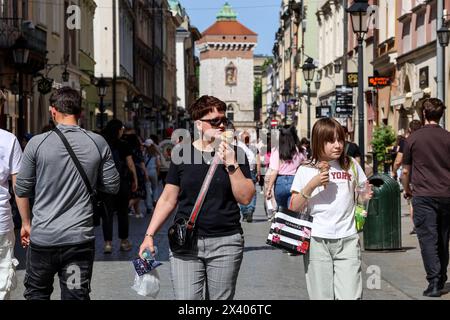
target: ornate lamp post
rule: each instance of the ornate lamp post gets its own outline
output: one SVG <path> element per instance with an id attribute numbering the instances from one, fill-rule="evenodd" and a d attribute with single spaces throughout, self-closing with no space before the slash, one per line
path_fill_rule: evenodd
<path id="1" fill-rule="evenodd" d="M 308 58 L 302 67 L 303 74 L 307 87 L 307 95 L 308 99 L 307 104 L 307 138 L 310 139 L 311 133 L 311 100 L 311 94 L 310 90 L 311 82 L 313 81 L 316 67 L 313 62 L 313 58 Z"/>
<path id="2" fill-rule="evenodd" d="M 281 94 L 282 96 L 283 101 L 284 105 L 284 123 L 286 126 L 287 122 L 287 113 L 288 105 L 287 105 L 290 99 L 291 94 L 290 93 L 288 89 L 288 88 L 285 87 Z"/>
<path id="3" fill-rule="evenodd" d="M 132 103 L 134 114 L 134 124 L 135 130 L 138 135 L 140 134 L 140 127 L 139 120 L 140 112 L 143 101 L 142 99 L 137 96 L 135 96 L 132 101 Z"/>
<path id="4" fill-rule="evenodd" d="M 350 15 L 353 31 L 357 37 L 358 43 L 358 119 L 358 124 L 359 146 L 362 154 L 361 161 L 361 166 L 365 171 L 365 144 L 364 133 L 365 135 L 364 126 L 364 80 L 363 75 L 364 71 L 363 45 L 364 38 L 368 31 L 368 25 L 369 19 L 372 13 L 368 14 L 369 3 L 368 5 L 368 0 L 355 0 L 353 4 L 346 10 Z"/>
<path id="5" fill-rule="evenodd" d="M 19 73 L 19 81 L 18 92 L 19 98 L 18 105 L 19 109 L 18 126 L 18 131 L 17 129 L 19 139 L 21 140 L 25 133 L 24 113 L 23 80 L 23 68 L 27 65 L 30 51 L 29 49 L 27 40 L 21 35 L 16 41 L 12 48 L 13 52 L 13 56 L 14 62 Z"/>
<path id="6" fill-rule="evenodd" d="M 105 110 L 104 101 L 104 97 L 106 96 L 107 90 L 108 85 L 106 81 L 102 76 L 98 81 L 96 85 L 98 91 L 98 95 L 100 99 L 99 112 L 100 110 L 100 129 L 103 130 L 104 126 L 104 114 Z"/>

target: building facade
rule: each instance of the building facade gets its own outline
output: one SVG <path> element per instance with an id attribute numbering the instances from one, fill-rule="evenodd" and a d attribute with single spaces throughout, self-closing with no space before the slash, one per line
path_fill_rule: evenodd
<path id="1" fill-rule="evenodd" d="M 254 115 L 254 81 L 253 77 L 254 71 L 253 51 L 257 43 L 257 34 L 247 28 L 237 21 L 236 12 L 226 3 L 217 16 L 216 22 L 202 33 L 202 37 L 197 43 L 200 53 L 200 96 L 205 95 L 214 96 L 224 101 L 227 105 L 227 114 L 234 123 L 237 129 L 255 128 Z"/>

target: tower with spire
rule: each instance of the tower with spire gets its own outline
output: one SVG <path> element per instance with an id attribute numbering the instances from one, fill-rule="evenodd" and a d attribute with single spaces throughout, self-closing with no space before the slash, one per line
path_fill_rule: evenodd
<path id="1" fill-rule="evenodd" d="M 227 105 L 227 116 L 234 122 L 236 129 L 255 128 L 253 99 L 254 73 L 253 53 L 257 43 L 257 34 L 246 27 L 237 20 L 237 14 L 229 4 L 225 3 L 217 15 L 215 23 L 205 30 L 202 34 L 202 38 L 196 42 L 200 52 L 200 95 L 207 95 L 214 96 L 224 101 Z"/>

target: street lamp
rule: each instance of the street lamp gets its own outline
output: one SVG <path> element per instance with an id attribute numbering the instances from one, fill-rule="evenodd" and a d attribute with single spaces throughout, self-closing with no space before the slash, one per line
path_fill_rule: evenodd
<path id="1" fill-rule="evenodd" d="M 334 70 L 336 74 L 339 74 L 341 70 L 342 64 L 341 62 L 336 62 L 334 65 Z"/>
<path id="2" fill-rule="evenodd" d="M 18 70 L 19 74 L 19 86 L 18 90 L 19 100 L 18 105 L 19 109 L 18 128 L 18 136 L 20 140 L 23 137 L 25 132 L 24 115 L 24 109 L 23 86 L 23 70 L 28 62 L 29 56 L 29 52 L 30 52 L 27 40 L 22 36 L 20 36 L 12 47 L 13 52 L 13 56 L 14 62 Z"/>
<path id="3" fill-rule="evenodd" d="M 311 125 L 311 94 L 310 90 L 311 82 L 313 81 L 316 67 L 313 62 L 313 58 L 307 58 L 302 68 L 303 74 L 307 87 L 307 95 L 308 99 L 307 104 L 307 138 L 310 139 Z"/>
<path id="4" fill-rule="evenodd" d="M 283 101 L 284 105 L 284 120 L 285 126 L 287 123 L 287 111 L 288 105 L 287 105 L 290 99 L 290 95 L 291 95 L 288 88 L 286 87 L 285 87 L 281 94 L 282 96 Z"/>
<path id="5" fill-rule="evenodd" d="M 365 171 L 365 154 L 364 131 L 364 92 L 363 65 L 364 61 L 363 56 L 363 44 L 364 38 L 368 31 L 369 24 L 368 26 L 369 19 L 372 13 L 368 14 L 368 9 L 369 7 L 368 0 L 355 0 L 353 4 L 346 10 L 350 15 L 353 31 L 357 37 L 358 43 L 358 119 L 359 146 L 362 154 L 361 159 L 361 166 Z"/>
<path id="6" fill-rule="evenodd" d="M 106 96 L 107 90 L 108 85 L 106 81 L 102 76 L 98 81 L 96 85 L 98 91 L 98 95 L 100 99 L 99 112 L 100 110 L 100 129 L 103 130 L 104 126 L 104 114 L 105 110 L 104 101 L 104 97 Z"/>
<path id="7" fill-rule="evenodd" d="M 134 125 L 136 133 L 139 135 L 140 131 L 139 124 L 139 119 L 141 106 L 143 102 L 143 100 L 137 96 L 135 96 L 132 101 L 132 105 L 134 113 Z"/>

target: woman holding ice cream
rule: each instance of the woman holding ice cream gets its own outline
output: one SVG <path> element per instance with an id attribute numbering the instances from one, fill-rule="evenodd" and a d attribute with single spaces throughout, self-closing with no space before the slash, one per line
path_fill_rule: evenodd
<path id="1" fill-rule="evenodd" d="M 356 186 L 368 185 L 367 179 L 363 170 L 355 160 L 345 155 L 345 134 L 341 125 L 335 120 L 327 118 L 319 120 L 314 126 L 312 133 L 312 159 L 300 167 L 297 172 L 291 189 L 292 193 L 291 210 L 299 212 L 306 206 L 313 218 L 312 235 L 309 253 L 304 258 L 307 288 L 310 299 L 362 299 L 361 253 L 359 239 L 354 220 L 355 204 L 355 190 Z M 373 195 L 369 191 L 365 197 L 369 198 Z"/>

